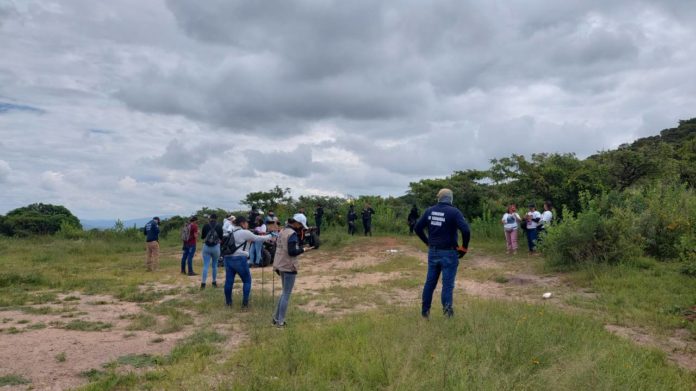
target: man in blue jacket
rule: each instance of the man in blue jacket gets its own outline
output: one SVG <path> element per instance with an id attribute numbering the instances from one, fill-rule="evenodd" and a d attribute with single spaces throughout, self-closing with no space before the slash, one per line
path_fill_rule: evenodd
<path id="1" fill-rule="evenodd" d="M 434 206 L 428 208 L 415 225 L 415 231 L 419 238 L 429 247 L 428 258 L 428 271 L 422 295 L 422 317 L 429 318 L 432 296 L 442 272 L 442 289 L 441 300 L 445 316 L 449 317 L 453 316 L 453 291 L 459 260 L 466 253 L 470 238 L 470 229 L 462 213 L 452 205 L 454 195 L 450 189 L 441 189 L 437 195 L 438 203 Z M 457 238 L 457 231 L 461 231 L 462 239 L 462 245 L 458 247 Z M 424 231 L 427 227 L 428 233 L 427 237 Z"/>
<path id="2" fill-rule="evenodd" d="M 146 237 L 147 254 L 146 261 L 146 267 L 147 271 L 156 271 L 159 265 L 159 243 L 158 239 L 160 231 L 158 226 L 160 222 L 159 217 L 155 217 L 145 225 L 143 232 Z"/>

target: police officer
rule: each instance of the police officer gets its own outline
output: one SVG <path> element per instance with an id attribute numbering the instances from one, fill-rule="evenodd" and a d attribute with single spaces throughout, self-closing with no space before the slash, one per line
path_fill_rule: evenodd
<path id="1" fill-rule="evenodd" d="M 470 238 L 470 229 L 462 213 L 452 205 L 454 195 L 450 189 L 441 189 L 437 195 L 438 204 L 428 208 L 415 225 L 416 234 L 429 247 L 428 258 L 428 271 L 422 295 L 422 315 L 425 319 L 429 317 L 433 293 L 438 282 L 440 274 L 442 273 L 442 288 L 441 299 L 444 315 L 448 317 L 453 316 L 452 297 L 459 260 L 466 253 Z M 457 245 L 457 230 L 461 231 L 462 239 L 462 246 Z M 428 236 L 423 232 L 427 228 Z"/>

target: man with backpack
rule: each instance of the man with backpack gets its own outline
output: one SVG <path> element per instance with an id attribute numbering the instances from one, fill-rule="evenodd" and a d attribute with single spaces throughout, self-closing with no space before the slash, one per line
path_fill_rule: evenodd
<path id="1" fill-rule="evenodd" d="M 202 253 L 203 262 L 202 279 L 200 288 L 204 289 L 206 286 L 207 275 L 209 266 L 212 266 L 212 286 L 217 287 L 216 279 L 217 275 L 217 261 L 220 255 L 220 245 L 223 235 L 222 227 L 217 224 L 217 214 L 211 214 L 209 218 L 209 223 L 203 227 L 201 238 L 204 242 Z"/>
<path id="2" fill-rule="evenodd" d="M 232 304 L 232 290 L 234 281 L 236 274 L 239 274 L 243 284 L 243 293 L 242 308 L 246 309 L 248 307 L 252 281 L 249 266 L 247 259 L 249 255 L 247 248 L 248 242 L 254 242 L 259 244 L 264 241 L 270 240 L 275 234 L 259 236 L 254 234 L 248 230 L 249 226 L 248 222 L 245 217 L 240 216 L 225 234 L 225 238 L 222 244 L 222 252 L 224 265 L 226 274 L 224 287 L 225 303 L 230 308 Z"/>
<path id="3" fill-rule="evenodd" d="M 444 316 L 453 317 L 453 292 L 455 280 L 460 258 L 466 254 L 470 238 L 470 229 L 462 213 L 453 204 L 453 192 L 449 189 L 441 189 L 437 195 L 438 204 L 427 209 L 417 222 L 415 226 L 415 231 L 418 237 L 429 247 L 428 256 L 428 271 L 422 295 L 422 310 L 421 314 L 423 318 L 429 318 L 433 293 L 442 273 L 442 286 L 441 299 Z M 457 231 L 461 231 L 462 245 L 458 246 Z M 427 237 L 423 231 L 427 228 L 428 232 Z"/>
<path id="4" fill-rule="evenodd" d="M 154 271 L 158 269 L 159 265 L 159 232 L 160 234 L 159 225 L 160 221 L 159 217 L 155 217 L 145 225 L 143 232 L 146 237 L 147 254 L 146 257 L 146 271 Z"/>
<path id="5" fill-rule="evenodd" d="M 186 274 L 189 276 L 193 276 L 197 275 L 193 270 L 193 260 L 196 248 L 198 229 L 196 222 L 199 219 L 194 214 L 181 230 L 180 237 L 183 242 L 181 264 L 181 274 Z M 186 266 L 188 266 L 188 274 L 186 271 Z"/>

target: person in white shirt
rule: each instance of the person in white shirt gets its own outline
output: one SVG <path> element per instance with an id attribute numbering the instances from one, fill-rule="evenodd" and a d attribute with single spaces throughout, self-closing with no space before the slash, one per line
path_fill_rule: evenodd
<path id="1" fill-rule="evenodd" d="M 226 236 L 228 232 L 229 233 L 232 228 L 233 224 L 235 220 L 235 216 L 233 215 L 229 215 L 223 222 L 223 232 Z"/>
<path id="2" fill-rule="evenodd" d="M 541 219 L 541 214 L 537 211 L 534 203 L 529 203 L 529 210 L 525 217 L 527 225 L 526 226 L 526 232 L 529 251 L 530 254 L 534 254 L 536 245 L 537 235 L 537 228 Z"/>
<path id="3" fill-rule="evenodd" d="M 232 303 L 232 291 L 235 275 L 239 274 L 243 284 L 243 295 L 242 308 L 248 307 L 252 281 L 247 259 L 249 254 L 246 248 L 249 241 L 266 241 L 272 239 L 274 235 L 257 236 L 247 229 L 248 225 L 247 219 L 240 215 L 224 234 L 227 239 L 231 234 L 234 240 L 228 239 L 224 241 L 221 251 L 224 257 L 224 264 L 226 273 L 224 290 L 226 305 L 231 307 Z"/>
<path id="4" fill-rule="evenodd" d="M 515 203 L 508 206 L 507 212 L 502 216 L 501 222 L 503 225 L 506 239 L 507 251 L 508 254 L 516 254 L 518 247 L 517 235 L 518 231 L 518 225 L 521 220 L 521 218 L 517 212 Z"/>
<path id="5" fill-rule="evenodd" d="M 553 218 L 552 207 L 553 207 L 551 202 L 549 201 L 545 201 L 543 205 L 544 209 L 544 211 L 541 215 L 540 226 L 540 231 L 545 229 L 550 225 Z"/>

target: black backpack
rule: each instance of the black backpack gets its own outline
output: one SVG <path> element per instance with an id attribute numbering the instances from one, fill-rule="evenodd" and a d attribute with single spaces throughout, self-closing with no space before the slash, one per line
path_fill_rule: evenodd
<path id="1" fill-rule="evenodd" d="M 217 227 L 216 225 L 210 224 L 209 227 L 210 229 L 205 238 L 205 244 L 209 246 L 214 246 L 219 243 L 219 239 L 220 239 L 216 229 Z"/>
<path id="2" fill-rule="evenodd" d="M 225 256 L 234 254 L 239 248 L 246 246 L 246 242 L 244 242 L 240 245 L 236 245 L 236 242 L 234 238 L 234 232 L 238 230 L 231 231 L 223 240 L 221 247 L 221 256 Z"/>

